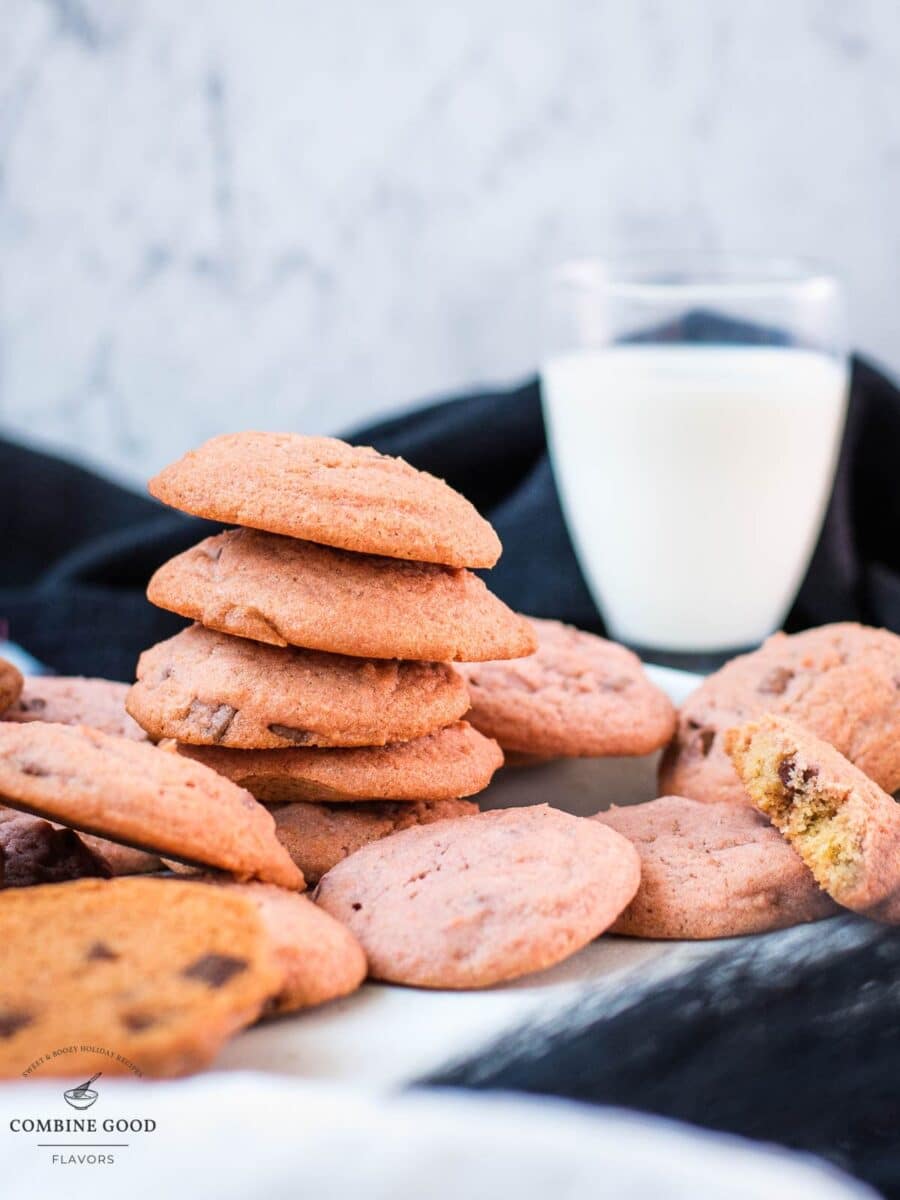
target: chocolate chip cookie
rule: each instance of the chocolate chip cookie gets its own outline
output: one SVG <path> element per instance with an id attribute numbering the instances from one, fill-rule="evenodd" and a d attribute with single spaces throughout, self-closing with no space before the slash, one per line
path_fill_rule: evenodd
<path id="1" fill-rule="evenodd" d="M 638 854 L 628 840 L 597 822 L 579 818 L 542 806 L 500 810 L 408 829 L 361 848 L 330 870 L 320 881 L 313 899 L 354 932 L 364 948 L 372 977 L 433 988 L 480 988 L 542 969 L 567 958 L 608 928 L 637 891 L 640 869 Z"/>
<path id="2" fill-rule="evenodd" d="M 840 905 L 886 922 L 900 923 L 900 805 L 857 766 L 850 762 L 831 745 L 785 717 L 767 714 L 758 720 L 727 732 L 724 743 L 752 803 L 765 814 L 800 855 L 824 890 Z"/>
<path id="3" fill-rule="evenodd" d="M 140 1073 L 153 1076 L 175 1076 L 208 1065 L 230 1034 L 254 1021 L 267 1001 L 283 987 L 283 972 L 255 905 L 242 896 L 178 880 L 144 879 L 87 880 L 0 892 L 4 968 L 0 982 L 0 1077 L 17 1078 L 33 1069 L 36 1077 L 63 1076 L 81 1080 L 100 1070 L 105 1075 Z"/>
<path id="4" fill-rule="evenodd" d="M 765 818 L 745 803 L 727 803 L 711 806 L 678 796 L 665 796 L 647 803 L 609 809 L 594 818 L 630 840 L 641 857 L 641 882 L 635 897 L 611 927 L 611 932 L 643 938 L 700 939 L 738 936 L 783 928 L 833 915 L 838 909 L 829 896 L 821 890 L 804 862 Z"/>
<path id="5" fill-rule="evenodd" d="M 23 677 L 17 668 L 10 661 L 0 657 L 0 714 L 4 714 L 7 709 L 16 701 L 22 690 L 23 684 Z"/>
<path id="6" fill-rule="evenodd" d="M 463 567 L 491 567 L 498 560 L 502 547 L 491 525 L 479 515 L 471 503 L 439 479 L 368 447 L 355 447 L 333 438 L 251 431 L 217 436 L 171 465 L 150 481 L 149 492 L 170 506 L 195 515 L 364 553 Z"/>
<path id="7" fill-rule="evenodd" d="M 177 744 L 178 753 L 200 762 L 235 782 L 264 802 L 389 800 L 406 801 L 451 799 L 481 792 L 503 762 L 503 755 L 496 743 L 477 732 L 466 722 L 457 722 L 424 737 L 383 746 L 336 749 L 315 747 L 257 751 Z"/>
<path id="8" fill-rule="evenodd" d="M 200 882 L 213 883 L 247 899 L 255 906 L 272 944 L 283 977 L 278 992 L 267 1001 L 266 1013 L 284 1013 L 322 1004 L 354 992 L 366 978 L 367 966 L 363 950 L 351 932 L 305 896 L 272 885 L 259 883 L 237 883 L 219 878 L 201 877 Z"/>
<path id="9" fill-rule="evenodd" d="M 465 683 L 449 664 L 371 660 L 292 648 L 275 648 L 194 625 L 140 655 L 136 681 L 127 698 L 127 710 L 154 739 L 171 738 L 191 744 L 224 746 L 239 749 L 270 749 L 293 746 L 373 746 L 420 737 L 461 717 L 469 705 Z"/>
<path id="10" fill-rule="evenodd" d="M 443 661 L 469 661 L 517 657 L 532 653 L 537 644 L 527 623 L 487 590 L 483 582 L 469 570 L 355 553 L 248 529 L 235 529 L 207 539 L 162 565 L 150 580 L 147 597 L 158 606 L 193 619 L 210 628 L 277 646 L 296 646 L 361 657 Z"/>
<path id="11" fill-rule="evenodd" d="M 900 787 L 900 637 L 885 630 L 847 623 L 824 626 L 793 635 L 775 634 L 756 652 L 736 658 L 709 677 L 681 707 L 676 735 L 661 764 L 659 789 L 707 801 L 746 801 L 745 791 L 724 748 L 725 730 L 770 712 L 787 716 L 835 747 L 889 793 Z"/>
<path id="12" fill-rule="evenodd" d="M 278 837 L 310 885 L 314 884 L 336 864 L 363 847 L 405 829 L 450 819 L 475 815 L 480 810 L 475 802 L 459 799 L 400 802 L 381 801 L 331 804 L 301 802 L 279 805 L 272 809 Z"/>
<path id="13" fill-rule="evenodd" d="M 125 711 L 125 700 L 129 689 L 127 684 L 103 679 L 76 677 L 46 676 L 30 676 L 25 679 L 22 692 L 18 699 L 2 716 L 2 720 L 19 722 L 40 721 L 70 725 L 85 725 L 108 733 L 140 740 L 147 740 L 147 735 Z"/>
<path id="14" fill-rule="evenodd" d="M 637 656 L 624 647 L 555 621 L 530 619 L 538 640 L 538 651 L 530 657 L 514 661 L 463 665 L 459 668 L 468 682 L 472 707 L 467 719 L 486 735 L 495 738 L 503 749 L 539 757 L 644 755 L 667 743 L 675 726 L 675 711 L 667 696 L 649 681 Z"/>
<path id="15" fill-rule="evenodd" d="M 13 810 L 4 809 L 0 814 L 0 888 L 24 887 L 48 883 L 55 883 L 87 877 L 106 878 L 112 873 L 102 856 L 93 852 L 72 829 L 58 828 L 45 820 Z"/>
<path id="16" fill-rule="evenodd" d="M 272 816 L 248 793 L 206 767 L 149 745 L 82 727 L 37 722 L 22 724 L 0 722 L 0 802 L 81 830 L 175 858 L 231 871 L 240 878 L 256 878 L 296 889 L 303 886 L 302 876 L 276 838 Z"/>

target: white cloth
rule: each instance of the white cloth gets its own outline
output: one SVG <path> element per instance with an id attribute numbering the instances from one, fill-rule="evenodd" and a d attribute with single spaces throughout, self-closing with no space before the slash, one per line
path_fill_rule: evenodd
<path id="1" fill-rule="evenodd" d="M 816 1160 L 646 1117 L 543 1099 L 441 1091 L 383 1094 L 250 1073 L 232 1073 L 164 1083 L 99 1079 L 97 1102 L 82 1114 L 66 1106 L 63 1081 L 0 1086 L 0 1179 L 5 1200 L 81 1195 L 96 1200 L 178 1200 L 263 1200 L 566 1200 L 764 1200 L 789 1195 L 794 1200 L 843 1200 L 874 1195 Z M 21 1119 L 88 1116 L 98 1121 L 132 1119 L 156 1121 L 155 1132 L 84 1135 L 13 1133 L 10 1123 Z M 99 1150 L 38 1146 L 39 1142 L 89 1142 L 129 1142 L 127 1147 Z M 92 1154 L 114 1155 L 114 1163 L 77 1165 L 51 1159 Z"/>

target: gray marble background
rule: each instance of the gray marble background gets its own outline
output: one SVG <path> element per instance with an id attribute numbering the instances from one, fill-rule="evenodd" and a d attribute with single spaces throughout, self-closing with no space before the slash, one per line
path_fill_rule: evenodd
<path id="1" fill-rule="evenodd" d="M 900 5 L 892 0 L 459 0 L 451 4 L 393 0 L 4 0 L 0 8 L 0 427 L 69 451 L 135 482 L 207 434 L 242 426 L 331 431 L 439 392 L 522 376 L 537 363 L 541 277 L 548 264 L 570 253 L 679 246 L 809 254 L 834 263 L 847 279 L 855 344 L 900 371 L 897 288 L 900 246 Z"/>

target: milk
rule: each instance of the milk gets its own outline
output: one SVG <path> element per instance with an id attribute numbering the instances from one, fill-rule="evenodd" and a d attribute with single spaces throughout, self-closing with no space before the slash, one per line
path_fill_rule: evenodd
<path id="1" fill-rule="evenodd" d="M 613 637 L 637 646 L 683 652 L 727 650 L 757 643 L 782 623 L 809 564 L 829 496 L 846 407 L 847 373 L 844 362 L 813 352 L 781 348 L 695 345 L 631 345 L 552 356 L 542 368 L 544 407 L 553 469 L 580 565 Z"/>

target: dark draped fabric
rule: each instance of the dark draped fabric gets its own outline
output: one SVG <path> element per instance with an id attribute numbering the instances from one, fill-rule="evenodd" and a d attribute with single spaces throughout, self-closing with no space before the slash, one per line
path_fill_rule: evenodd
<path id="1" fill-rule="evenodd" d="M 60 459 L 0 440 L 0 506 L 4 545 L 0 558 L 0 616 L 12 637 L 56 672 L 95 674 L 130 680 L 139 650 L 175 632 L 183 622 L 148 605 L 142 593 L 152 569 L 217 527 L 167 510 L 152 501 Z M 600 631 L 603 626 L 580 573 L 562 517 L 547 456 L 538 383 L 533 378 L 517 388 L 472 394 L 440 402 L 354 432 L 350 440 L 371 444 L 444 478 L 470 498 L 495 525 L 505 546 L 502 558 L 490 575 L 490 586 L 510 604 L 533 615 L 558 617 Z M 900 483 L 896 462 L 900 438 L 900 393 L 886 377 L 863 361 L 854 360 L 849 417 L 834 492 L 816 553 L 787 624 L 791 630 L 838 619 L 855 619 L 900 630 Z"/>

